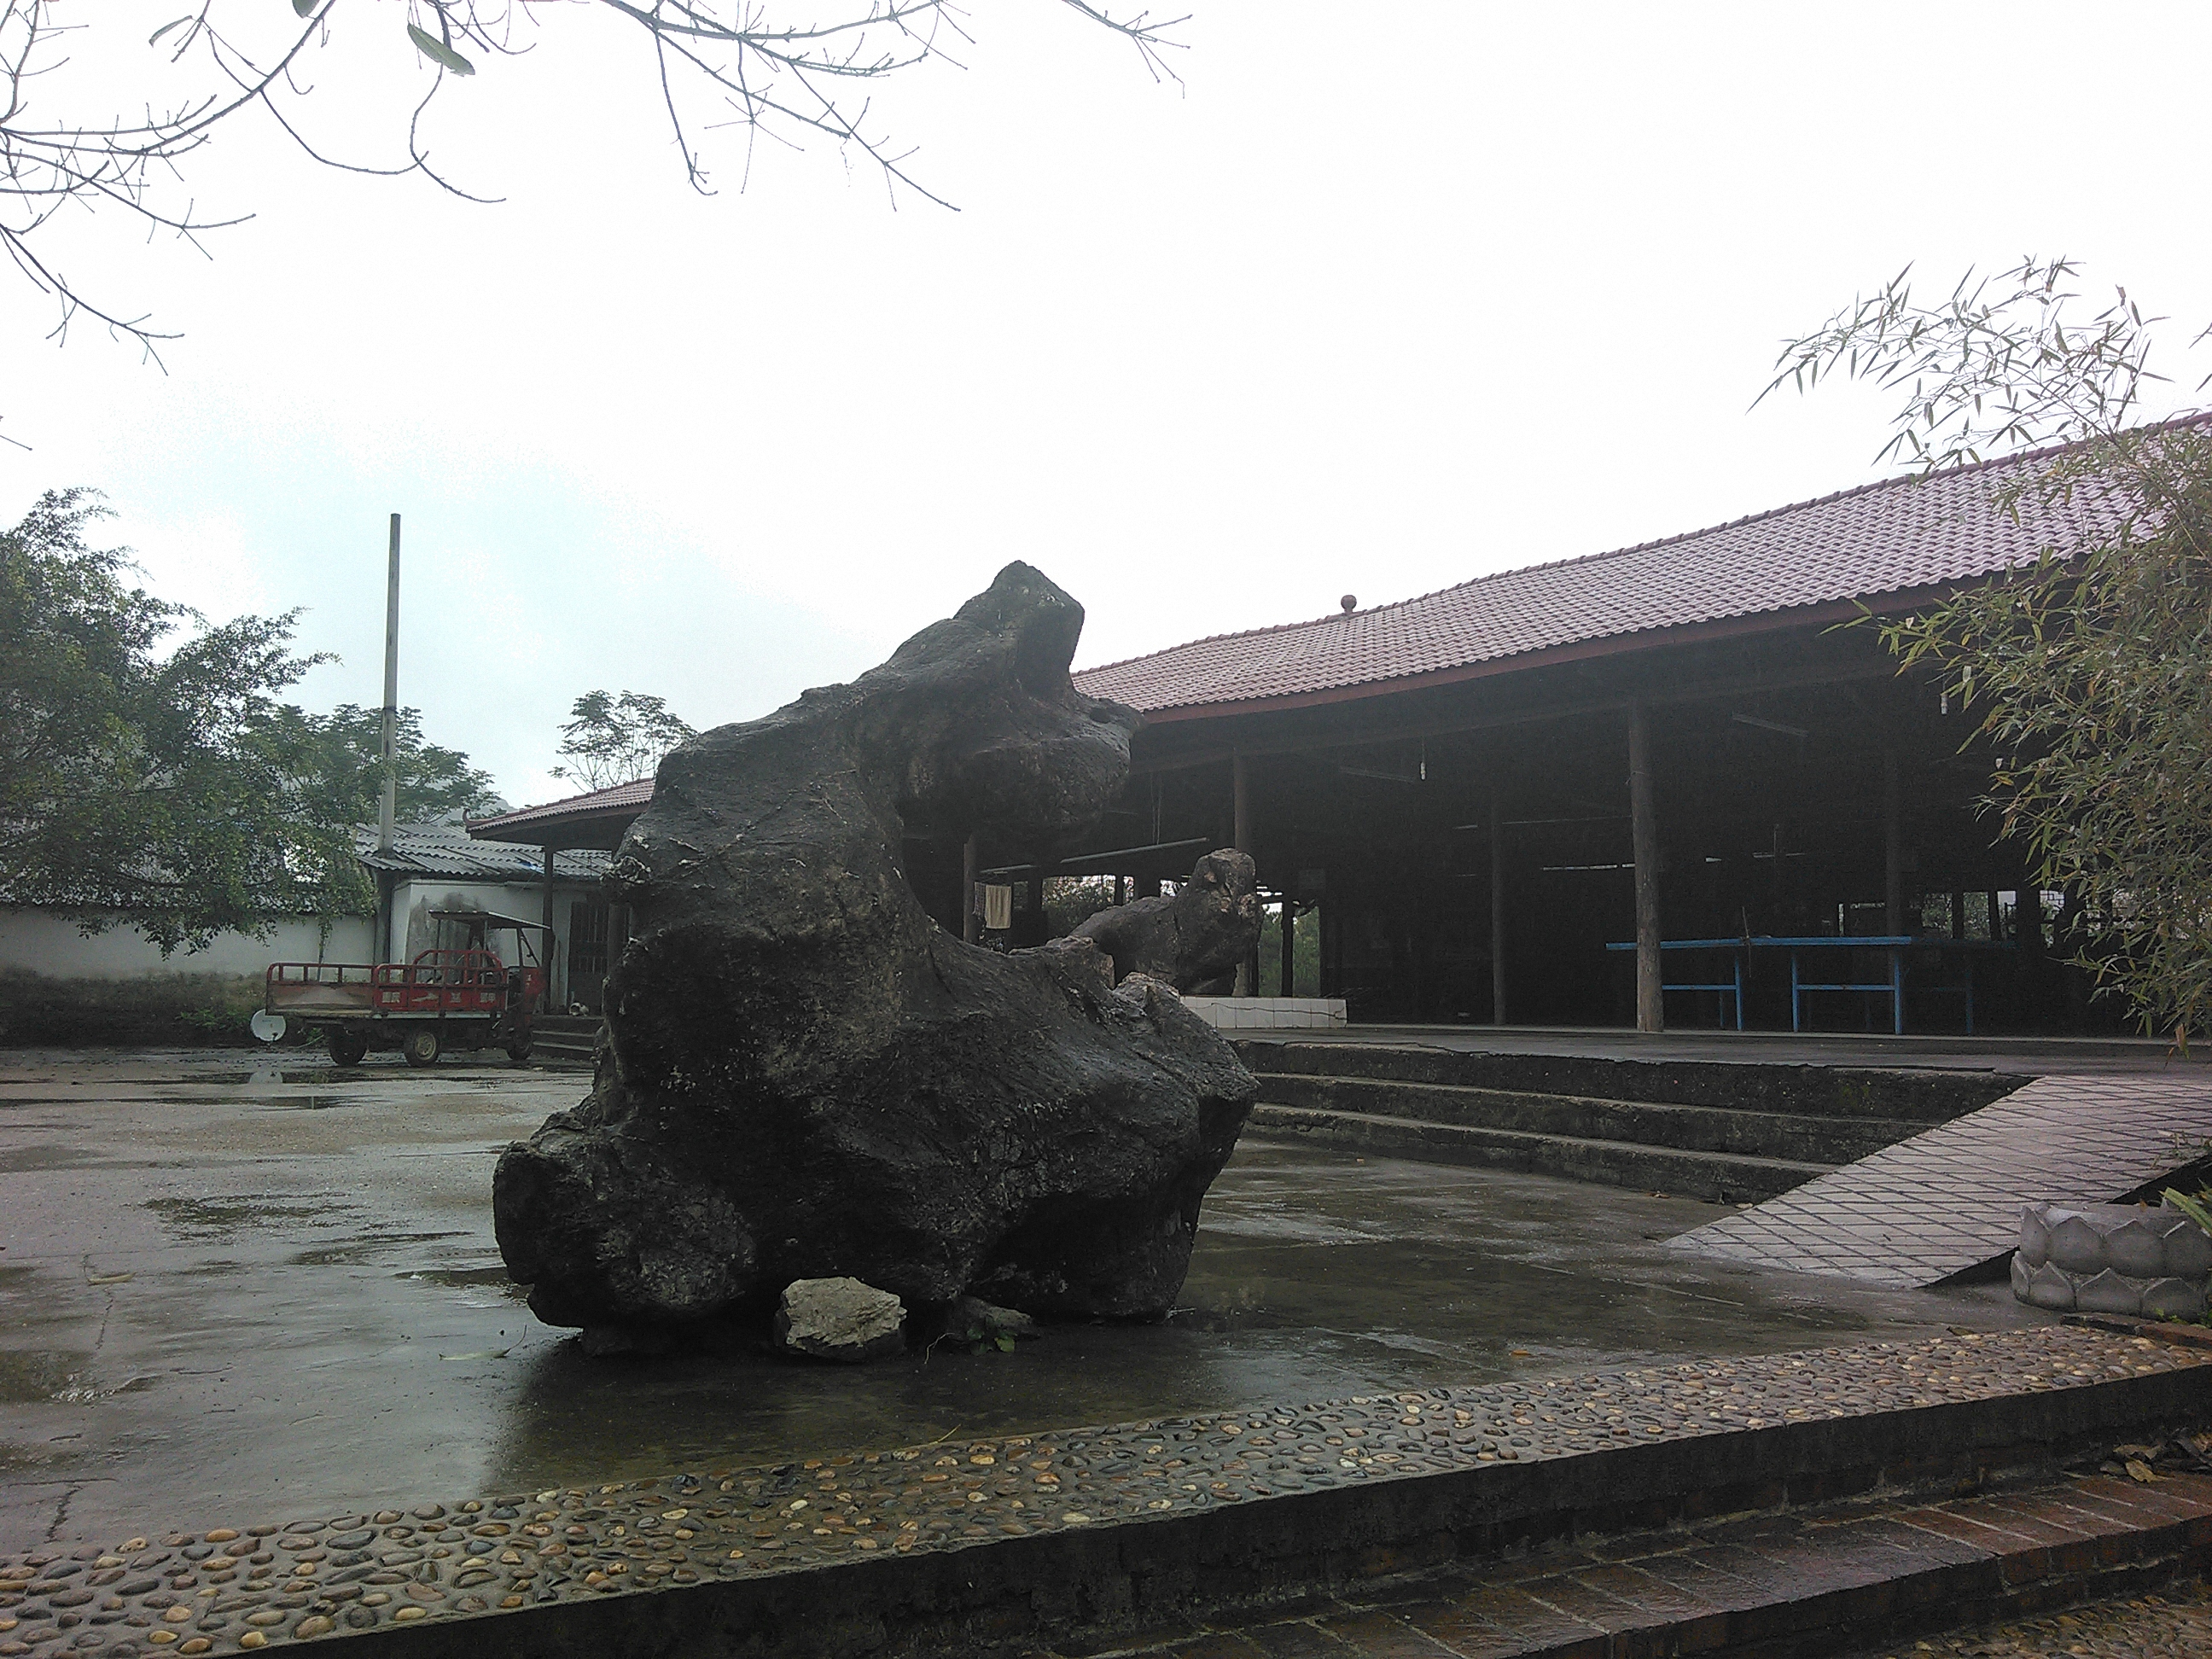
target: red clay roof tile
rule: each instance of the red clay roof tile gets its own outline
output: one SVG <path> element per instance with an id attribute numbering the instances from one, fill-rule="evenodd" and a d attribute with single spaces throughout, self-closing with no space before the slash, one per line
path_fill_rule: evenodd
<path id="1" fill-rule="evenodd" d="M 2045 549 L 2071 547 L 2117 526 L 2126 509 L 2117 489 L 2077 488 L 2063 503 L 2045 503 L 2031 489 L 2008 512 L 2002 495 L 2054 448 L 1916 477 L 1885 481 L 1674 538 L 1609 552 L 1493 574 L 1406 601 L 1305 622 L 1205 639 L 1075 673 L 1079 689 L 1153 713 L 1230 703 L 1244 704 L 1397 682 L 1549 649 L 1968 580 L 2033 562 Z"/>

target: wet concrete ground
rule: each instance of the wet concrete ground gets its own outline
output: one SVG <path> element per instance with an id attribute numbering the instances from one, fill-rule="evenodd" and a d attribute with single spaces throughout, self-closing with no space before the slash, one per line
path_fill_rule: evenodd
<path id="1" fill-rule="evenodd" d="M 532 1317 L 501 1273 L 489 1223 L 489 1175 L 499 1149 L 582 1093 L 578 1074 L 451 1065 L 424 1074 L 391 1062 L 336 1073 L 319 1055 L 0 1055 L 0 1550 L 224 1514 L 319 1515 L 446 1493 L 623 1480 L 701 1462 L 719 1466 L 1222 1407 L 1590 1369 L 1643 1360 L 1766 1352 L 2036 1322 L 2001 1285 L 1900 1292 L 1665 1253 L 1656 1242 L 1723 1214 L 1714 1205 L 1500 1172 L 1439 1167 L 1248 1143 L 1213 1189 L 1181 1309 L 1161 1327 L 1060 1327 L 1010 1355 L 937 1352 L 853 1371 L 757 1356 L 592 1360 Z"/>

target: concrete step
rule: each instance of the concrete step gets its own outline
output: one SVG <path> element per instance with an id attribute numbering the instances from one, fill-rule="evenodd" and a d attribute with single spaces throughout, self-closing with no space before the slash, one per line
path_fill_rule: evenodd
<path id="1" fill-rule="evenodd" d="M 1868 1501 L 1715 1527 L 1617 1537 L 1594 1547 L 1569 1546 L 1436 1579 L 1370 1601 L 1346 1595 L 1269 1621 L 1214 1625 L 1202 1637 L 1123 1650 L 1156 1656 L 1329 1653 L 1338 1659 L 1384 1659 L 1416 1652 L 1499 1659 L 1565 1659 L 1610 1655 L 1802 1656 L 1856 1652 L 1950 1631 L 2140 1595 L 2212 1565 L 2212 1477 L 2186 1473 L 2148 1486 L 2102 1475 L 2081 1475 L 2012 1492 L 1942 1502 Z"/>
<path id="2" fill-rule="evenodd" d="M 597 1016 L 550 1015 L 542 1017 L 532 1025 L 532 1061 L 591 1065 L 603 1021 Z"/>
<path id="3" fill-rule="evenodd" d="M 1422 1120 L 1427 1121 L 1836 1165 L 1854 1161 L 1921 1133 L 1930 1126 L 1917 1121 L 1824 1116 L 1356 1078 L 1281 1073 L 1261 1076 L 1260 1098 L 1268 1103 Z"/>
<path id="4" fill-rule="evenodd" d="M 1247 1066 L 1261 1075 L 1317 1075 L 1806 1115 L 1942 1123 L 1978 1109 L 2030 1081 L 2023 1075 L 1971 1070 L 1847 1067 L 1752 1062 L 1624 1060 L 1584 1055 L 1478 1052 L 1413 1045 L 1353 1042 L 1289 1042 L 1247 1039 L 1236 1045 Z"/>
<path id="5" fill-rule="evenodd" d="M 1380 1156 L 1494 1167 L 1733 1203 L 1766 1200 L 1830 1171 L 1831 1164 L 1432 1121 L 1419 1119 L 1262 1103 L 1254 1107 L 1245 1133 L 1255 1137 L 1297 1140 Z"/>

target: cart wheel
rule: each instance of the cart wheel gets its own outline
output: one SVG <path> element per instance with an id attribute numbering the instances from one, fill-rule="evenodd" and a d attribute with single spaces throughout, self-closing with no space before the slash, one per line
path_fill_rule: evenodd
<path id="1" fill-rule="evenodd" d="M 328 1035 L 326 1046 L 332 1062 L 337 1066 L 349 1067 L 360 1065 L 367 1051 L 368 1044 L 366 1034 L 342 1029 L 333 1029 Z"/>
<path id="2" fill-rule="evenodd" d="M 526 1062 L 532 1051 L 532 1041 L 526 1036 L 512 1040 L 507 1047 L 507 1053 L 514 1063 L 520 1065 Z"/>
<path id="3" fill-rule="evenodd" d="M 439 1037 L 434 1030 L 418 1030 L 407 1034 L 402 1043 L 402 1053 L 408 1065 L 416 1067 L 428 1067 L 434 1065 L 440 1054 Z"/>

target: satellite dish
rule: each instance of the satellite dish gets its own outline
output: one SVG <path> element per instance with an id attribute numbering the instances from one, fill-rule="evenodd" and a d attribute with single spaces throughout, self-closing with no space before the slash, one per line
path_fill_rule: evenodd
<path id="1" fill-rule="evenodd" d="M 287 1030 L 284 1016 L 264 1009 L 254 1012 L 250 1022 L 250 1028 L 253 1036 L 264 1043 L 272 1043 L 282 1038 Z"/>

